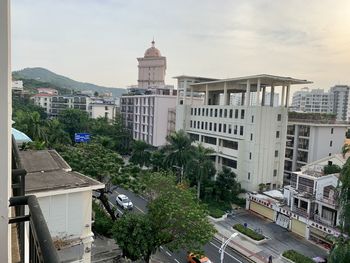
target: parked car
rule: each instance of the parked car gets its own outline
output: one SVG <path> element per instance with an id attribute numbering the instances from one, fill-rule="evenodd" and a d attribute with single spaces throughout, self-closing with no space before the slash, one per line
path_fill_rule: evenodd
<path id="1" fill-rule="evenodd" d="M 212 261 L 207 257 L 203 255 L 198 255 L 191 252 L 189 252 L 187 258 L 187 262 L 190 263 L 212 263 Z"/>
<path id="2" fill-rule="evenodd" d="M 123 194 L 121 194 L 116 197 L 116 203 L 124 209 L 126 210 L 127 209 L 131 209 L 133 208 L 133 204 L 127 196 Z"/>

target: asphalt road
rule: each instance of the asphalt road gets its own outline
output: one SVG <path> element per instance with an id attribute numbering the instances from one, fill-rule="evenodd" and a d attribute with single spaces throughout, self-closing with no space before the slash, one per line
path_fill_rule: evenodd
<path id="1" fill-rule="evenodd" d="M 127 190 L 120 188 L 114 187 L 112 194 L 109 195 L 109 200 L 111 204 L 117 208 L 117 212 L 121 214 L 125 211 L 116 205 L 116 198 L 118 194 L 126 194 L 133 203 L 134 207 L 132 212 L 139 213 L 147 213 L 147 201 L 141 197 Z M 219 249 L 221 245 L 221 241 L 214 239 L 203 247 L 206 256 L 214 263 L 220 263 L 220 258 Z M 186 259 L 187 255 L 185 251 L 170 252 L 166 247 L 161 247 L 160 251 L 165 262 L 174 262 L 178 263 L 187 262 Z M 248 263 L 250 262 L 230 248 L 228 246 L 225 251 L 224 260 L 225 263 Z"/>

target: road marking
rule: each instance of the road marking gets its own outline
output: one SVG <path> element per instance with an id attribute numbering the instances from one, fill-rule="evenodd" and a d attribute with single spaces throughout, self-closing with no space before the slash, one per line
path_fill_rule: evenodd
<path id="1" fill-rule="evenodd" d="M 171 257 L 172 255 L 167 251 L 165 251 L 166 254 Z"/>
<path id="2" fill-rule="evenodd" d="M 174 262 L 180 263 L 177 259 L 173 259 L 176 261 Z"/>
<path id="3" fill-rule="evenodd" d="M 161 249 L 164 249 L 162 248 L 164 247 L 160 246 Z"/>
<path id="4" fill-rule="evenodd" d="M 109 204 L 113 207 L 111 208 L 116 207 L 116 211 L 122 215 L 124 214 L 121 210 L 114 205 L 111 201 L 107 201 L 109 202 Z"/>
<path id="5" fill-rule="evenodd" d="M 240 263 L 244 263 L 238 259 L 227 252 L 225 252 L 227 251 L 223 252 L 235 260 Z M 219 249 L 221 248 L 212 242 L 210 242 L 210 244 Z"/>
<path id="6" fill-rule="evenodd" d="M 146 213 L 141 209 L 135 205 L 134 207 L 144 214 Z"/>

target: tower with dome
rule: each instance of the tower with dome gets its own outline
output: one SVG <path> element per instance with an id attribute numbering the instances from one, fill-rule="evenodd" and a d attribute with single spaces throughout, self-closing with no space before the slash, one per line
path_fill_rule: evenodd
<path id="1" fill-rule="evenodd" d="M 137 58 L 138 62 L 138 87 L 147 89 L 148 88 L 161 88 L 165 86 L 165 82 L 164 82 L 166 70 L 166 57 L 162 56 L 159 50 L 155 47 L 155 43 L 154 38 L 152 42 L 151 41 L 152 46 L 145 51 L 144 57 Z"/>

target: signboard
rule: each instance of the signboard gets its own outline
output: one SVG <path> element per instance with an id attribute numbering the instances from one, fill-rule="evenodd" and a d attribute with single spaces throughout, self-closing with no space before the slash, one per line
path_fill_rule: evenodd
<path id="1" fill-rule="evenodd" d="M 85 142 L 89 142 L 90 140 L 90 134 L 86 133 L 75 133 L 75 141 L 76 143 Z"/>

